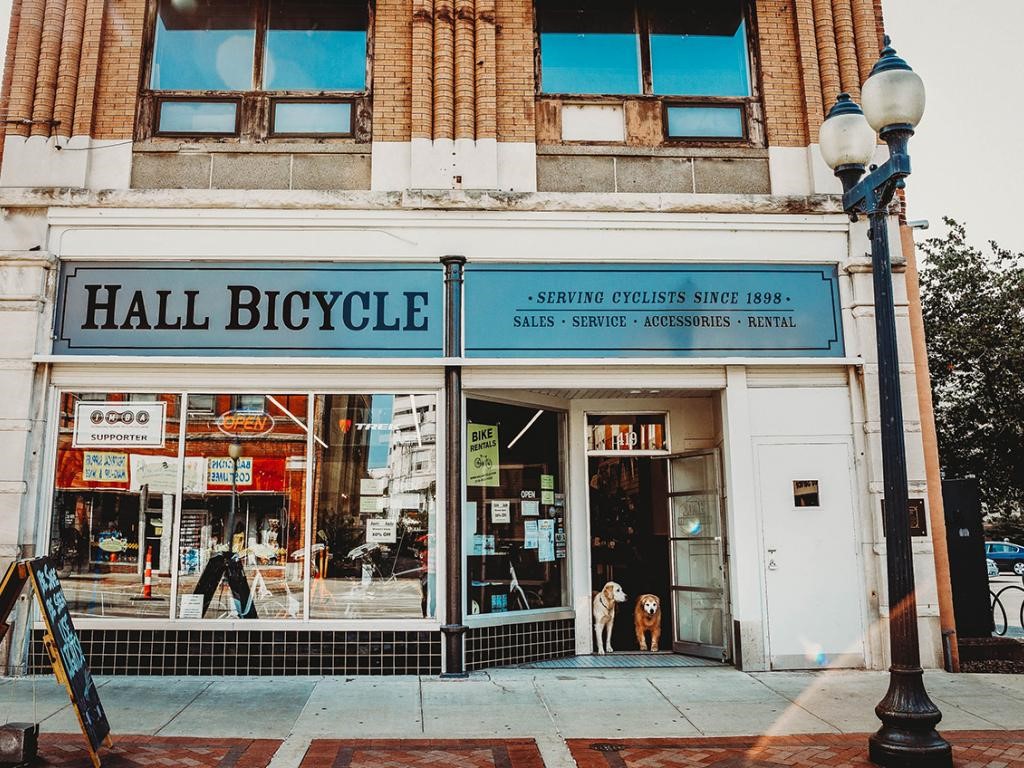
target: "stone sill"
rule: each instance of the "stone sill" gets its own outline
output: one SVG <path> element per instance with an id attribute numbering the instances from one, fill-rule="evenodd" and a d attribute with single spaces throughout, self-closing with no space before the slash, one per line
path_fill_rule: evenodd
<path id="1" fill-rule="evenodd" d="M 352 140 L 334 140 L 330 143 L 322 142 L 276 140 L 272 142 L 250 143 L 203 141 L 193 141 L 178 139 L 155 139 L 135 143 L 132 148 L 133 153 L 161 153 L 198 154 L 223 153 L 242 154 L 266 153 L 277 154 L 371 154 L 371 143 L 357 143 Z"/>
<path id="2" fill-rule="evenodd" d="M 738 147 L 696 147 L 674 146 L 648 147 L 620 145 L 568 144 L 557 144 L 536 145 L 537 155 L 558 156 L 572 155 L 593 156 L 611 156 L 703 158 L 748 158 L 767 159 L 769 154 L 766 148 Z"/>
<path id="3" fill-rule="evenodd" d="M 294 210 L 313 209 L 336 210 L 435 210 L 503 212 L 579 212 L 697 214 L 843 214 L 839 195 L 784 196 L 741 194 L 560 193 L 508 192 L 494 190 L 321 191 L 305 190 L 138 189 L 90 190 L 79 188 L 9 188 L 0 188 L 0 208 L 92 208 L 271 209 Z"/>

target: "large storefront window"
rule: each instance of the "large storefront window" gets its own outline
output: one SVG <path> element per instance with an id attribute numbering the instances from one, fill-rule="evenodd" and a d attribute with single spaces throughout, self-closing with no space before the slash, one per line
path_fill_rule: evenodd
<path id="1" fill-rule="evenodd" d="M 437 473 L 436 456 L 436 397 L 424 395 L 351 394 L 318 396 L 316 401 L 314 542 L 312 548 L 311 617 L 316 618 L 427 618 L 435 615 L 435 516 Z"/>
<path id="2" fill-rule="evenodd" d="M 427 618 L 436 616 L 435 562 L 437 466 L 436 447 L 437 397 L 433 394 L 105 393 L 61 392 L 49 552 L 59 567 L 73 614 L 81 616 L 154 617 L 184 619 L 262 619 Z"/>
<path id="3" fill-rule="evenodd" d="M 176 499 L 180 409 L 178 394 L 74 393 L 61 394 L 49 552 L 61 574 L 70 609 L 77 615 L 132 617 L 167 617 L 170 592 L 172 522 Z M 151 597 L 145 600 L 143 590 L 147 553 L 151 568 Z"/>
<path id="4" fill-rule="evenodd" d="M 186 425 L 183 494 L 179 540 L 179 617 L 217 619 L 240 615 L 250 618 L 298 619 L 302 617 L 305 541 L 305 501 L 308 395 L 213 394 L 199 396 L 194 410 L 190 396 Z M 215 555 L 229 552 L 238 556 L 245 583 L 243 587 L 210 565 Z"/>
<path id="5" fill-rule="evenodd" d="M 567 547 L 564 456 L 564 414 L 548 410 L 469 399 L 467 403 L 466 468 L 466 507 L 464 511 L 464 548 L 466 555 L 467 604 L 470 615 L 562 607 L 566 604 L 566 567 Z"/>

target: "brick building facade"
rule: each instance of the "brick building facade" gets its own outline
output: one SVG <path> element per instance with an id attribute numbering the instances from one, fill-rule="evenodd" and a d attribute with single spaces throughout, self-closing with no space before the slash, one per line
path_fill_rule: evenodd
<path id="1" fill-rule="evenodd" d="M 386 0 L 278 5 L 276 0 L 14 0 L 1 97 L 7 124 L 0 162 L 2 363 L 0 549 L 6 558 L 48 553 L 60 559 L 95 666 L 109 672 L 437 671 L 443 662 L 441 625 L 466 623 L 465 663 L 475 667 L 592 651 L 591 596 L 611 576 L 662 596 L 674 648 L 756 669 L 886 665 L 884 563 L 870 262 L 863 223 L 849 223 L 815 143 L 825 112 L 843 90 L 856 96 L 881 47 L 881 0 L 737 0 L 733 3 L 577 3 L 570 0 Z M 237 535 L 260 614 L 255 625 L 221 591 L 198 608 L 188 578 Z M 140 433 L 137 452 L 86 437 L 76 402 L 115 422 L 123 403 L 162 403 L 160 437 Z M 942 663 L 931 524 L 915 537 L 922 643 L 928 665 Z M 927 498 L 904 286 L 898 286 L 912 497 Z M 238 412 L 268 414 L 277 431 L 244 438 L 252 486 L 215 481 L 226 446 Z M 459 314 L 442 294 L 441 256 L 465 256 L 464 341 L 417 343 Z M 468 424 L 500 425 L 498 472 L 474 486 Z M 131 603 L 150 546 L 163 605 Z M 689 494 L 703 499 L 686 517 L 662 512 Z M 218 307 L 202 303 L 217 290 L 231 300 L 221 329 Z M 646 572 L 638 563 L 663 550 L 674 554 Z M 816 521 L 796 514 L 805 504 L 824 511 Z M 374 448 L 383 422 L 391 446 Z M 544 301 L 565 306 L 536 315 Z"/>

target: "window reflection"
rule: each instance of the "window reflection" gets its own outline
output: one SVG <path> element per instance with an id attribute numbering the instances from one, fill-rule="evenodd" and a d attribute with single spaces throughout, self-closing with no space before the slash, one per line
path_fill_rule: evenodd
<path id="1" fill-rule="evenodd" d="M 343 2 L 336 0 L 271 0 L 266 42 L 264 88 L 271 90 L 362 90 L 365 86 L 368 10 L 365 2 Z"/>
<path id="2" fill-rule="evenodd" d="M 252 88 L 253 57 L 255 40 L 255 6 L 251 0 L 159 0 L 156 25 L 151 83 L 151 88 L 159 90 L 244 90 Z"/>
<path id="3" fill-rule="evenodd" d="M 368 618 L 430 617 L 435 615 L 436 408 L 436 399 L 433 395 L 391 394 L 335 394 L 315 398 L 317 429 L 314 448 L 314 498 L 310 613 L 312 618 Z"/>
<path id="4" fill-rule="evenodd" d="M 178 616 L 182 618 L 301 618 L 303 601 L 304 531 L 308 396 L 304 395 L 241 395 L 217 394 L 203 397 L 204 410 L 189 409 L 186 425 L 183 499 L 178 546 L 179 563 Z M 245 578 L 242 592 L 216 569 L 218 562 L 234 559 L 240 564 L 239 579 Z"/>
<path id="5" fill-rule="evenodd" d="M 482 614 L 565 606 L 567 544 L 564 463 L 564 414 L 541 409 L 470 399 L 467 404 L 466 467 L 466 501 L 463 542 L 467 565 L 467 605 L 469 614 Z"/>
<path id="6" fill-rule="evenodd" d="M 543 90 L 548 93 L 611 94 L 635 94 L 641 92 L 639 41 L 636 30 L 636 17 L 633 3 L 608 0 L 594 3 L 581 0 L 540 0 L 537 8 L 541 50 L 541 82 Z"/>
<path id="7" fill-rule="evenodd" d="M 49 553 L 60 573 L 72 615 L 148 617 L 168 618 L 173 524 L 177 484 L 179 396 L 110 393 L 62 393 L 60 400 L 59 426 L 54 485 L 54 507 L 51 520 Z M 143 583 L 147 552 L 151 563 L 151 598 L 144 600 Z"/>
<path id="8" fill-rule="evenodd" d="M 652 9 L 650 20 L 653 90 L 655 94 L 725 96 L 744 97 L 750 95 L 746 34 L 740 0 L 698 0 L 683 4 L 675 2 L 659 2 Z"/>

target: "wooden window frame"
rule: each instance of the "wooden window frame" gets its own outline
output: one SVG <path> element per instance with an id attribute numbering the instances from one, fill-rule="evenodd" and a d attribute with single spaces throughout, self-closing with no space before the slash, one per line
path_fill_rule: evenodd
<path id="1" fill-rule="evenodd" d="M 151 83 L 159 0 L 147 0 L 146 15 L 139 71 L 139 95 L 136 106 L 135 141 L 154 139 L 188 139 L 245 143 L 279 142 L 340 140 L 349 143 L 368 143 L 371 139 L 372 117 L 372 86 L 375 15 L 375 0 L 367 0 L 367 32 L 364 89 L 356 91 L 324 90 L 262 90 L 270 0 L 251 0 L 256 7 L 252 82 L 247 90 L 161 90 L 151 88 Z M 273 106 L 275 101 L 346 102 L 351 104 L 352 124 L 348 133 L 300 133 L 274 134 L 272 130 Z M 237 101 L 235 133 L 204 133 L 159 131 L 160 104 L 166 101 Z"/>
<path id="2" fill-rule="evenodd" d="M 725 96 L 655 94 L 653 90 L 653 69 L 650 37 L 651 15 L 647 0 L 633 0 L 640 54 L 642 94 L 570 94 L 544 91 L 542 79 L 542 55 L 540 25 L 534 2 L 535 98 L 557 100 L 564 103 L 621 104 L 628 101 L 661 102 L 663 144 L 670 146 L 700 146 L 741 148 L 764 147 L 766 143 L 763 126 L 763 108 L 760 58 L 757 44 L 759 34 L 754 0 L 741 0 L 742 13 L 746 26 L 747 58 L 750 95 L 741 97 Z M 668 110 L 670 106 L 693 106 L 740 107 L 743 114 L 743 137 L 673 137 L 668 135 Z"/>
<path id="3" fill-rule="evenodd" d="M 280 97 L 271 95 L 269 100 L 268 117 L 268 136 L 272 138 L 298 138 L 302 137 L 329 138 L 351 138 L 355 135 L 356 105 L 354 99 L 339 97 L 330 97 L 316 98 L 288 96 Z M 276 115 L 276 106 L 281 103 L 318 104 L 328 103 L 332 104 L 341 103 L 350 104 L 349 125 L 348 131 L 343 132 L 278 132 L 275 127 Z"/>
<path id="4" fill-rule="evenodd" d="M 694 142 L 723 143 L 734 143 L 738 142 L 749 143 L 750 127 L 750 114 L 747 100 L 739 101 L 732 99 L 713 100 L 709 99 L 697 100 L 685 100 L 672 97 L 664 99 L 662 111 L 663 133 L 665 142 L 673 144 Z M 672 108 L 707 108 L 740 110 L 741 120 L 742 136 L 722 136 L 672 135 L 669 131 L 669 113 Z"/>
<path id="5" fill-rule="evenodd" d="M 153 136 L 180 138 L 196 136 L 196 132 L 182 131 L 160 131 L 160 123 L 162 107 L 165 103 L 230 103 L 235 106 L 234 123 L 231 132 L 206 132 L 198 135 L 220 138 L 233 138 L 239 135 L 240 126 L 241 98 L 235 97 L 201 96 L 174 95 L 174 96 L 159 96 L 155 103 L 155 110 L 153 116 Z"/>

